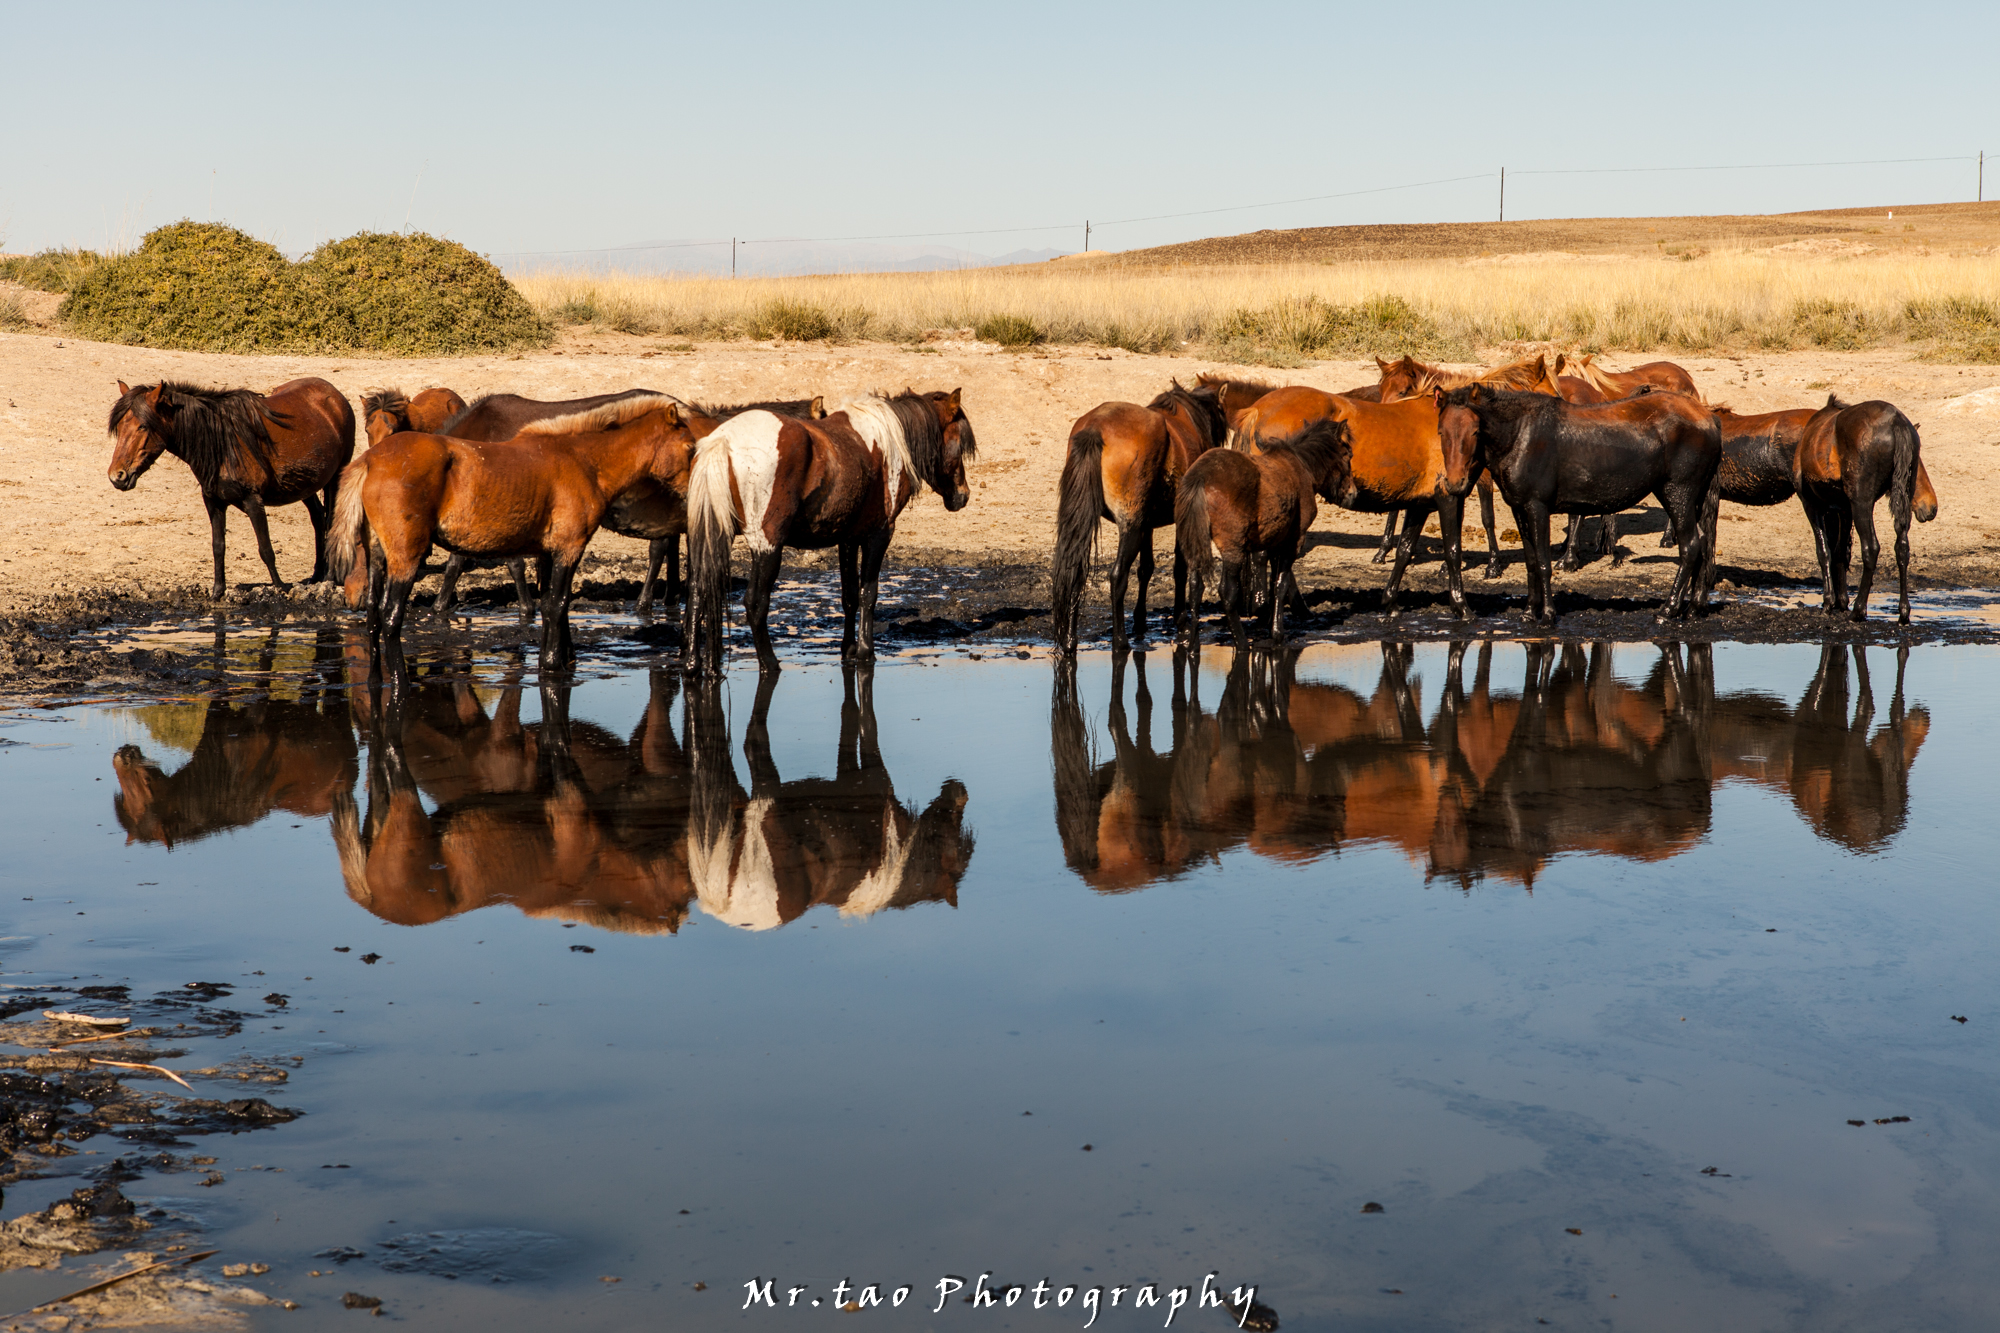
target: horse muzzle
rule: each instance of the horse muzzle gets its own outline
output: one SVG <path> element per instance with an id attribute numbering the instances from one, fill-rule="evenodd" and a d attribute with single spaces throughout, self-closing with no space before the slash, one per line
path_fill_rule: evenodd
<path id="1" fill-rule="evenodd" d="M 956 513 L 966 507 L 970 499 L 969 489 L 959 489 L 950 494 L 943 497 L 944 503 L 948 512 Z"/>
<path id="2" fill-rule="evenodd" d="M 130 491 L 136 486 L 138 479 L 137 473 L 130 470 L 116 470 L 108 473 L 108 479 L 113 486 L 120 491 Z"/>

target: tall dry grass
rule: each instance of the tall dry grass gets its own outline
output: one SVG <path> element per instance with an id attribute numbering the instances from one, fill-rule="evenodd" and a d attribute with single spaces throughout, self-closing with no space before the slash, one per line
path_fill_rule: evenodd
<path id="1" fill-rule="evenodd" d="M 1849 349 L 1909 342 L 1929 356 L 2000 362 L 2000 265 L 1990 258 L 1920 255 L 1830 258 L 1727 250 L 1688 257 L 1539 257 L 1139 271 L 1085 261 L 957 272 L 736 279 L 547 271 L 513 277 L 537 310 L 556 322 L 692 337 L 915 341 L 940 330 L 980 330 L 989 340 L 1016 345 L 1042 341 L 1158 351 L 1187 347 L 1248 362 L 1399 352 L 1466 358 L 1503 343 L 1553 341 L 1588 350 L 1689 352 L 1816 347 Z"/>

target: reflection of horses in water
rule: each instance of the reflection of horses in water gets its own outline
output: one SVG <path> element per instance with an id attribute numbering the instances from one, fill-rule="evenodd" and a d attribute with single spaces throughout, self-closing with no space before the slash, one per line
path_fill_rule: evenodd
<path id="1" fill-rule="evenodd" d="M 357 771 L 357 750 L 337 687 L 339 676 L 339 641 L 332 631 L 322 631 L 314 658 L 321 671 L 307 682 L 296 701 L 263 695 L 236 706 L 218 699 L 184 707 L 201 710 L 201 730 L 189 761 L 169 776 L 135 744 L 120 746 L 111 760 L 119 787 L 113 810 L 129 842 L 160 842 L 168 847 L 255 824 L 278 809 L 309 819 L 329 815 L 338 797 L 352 787 Z M 262 670 L 272 670 L 274 650 L 267 646 L 260 655 Z"/>
<path id="2" fill-rule="evenodd" d="M 1124 655 L 1113 656 L 1109 763 L 1097 762 L 1071 671 L 1058 670 L 1052 718 L 1057 824 L 1067 863 L 1095 890 L 1120 893 L 1179 875 L 1238 846 L 1288 862 L 1370 845 L 1396 848 L 1417 865 L 1466 887 L 1487 875 L 1531 887 L 1549 861 L 1567 853 L 1595 853 L 1642 861 L 1665 860 L 1698 845 L 1709 828 L 1714 782 L 1745 777 L 1784 792 L 1819 836 L 1863 851 L 1877 848 L 1906 822 L 1908 772 L 1929 727 L 1927 712 L 1904 707 L 1900 667 L 1887 723 L 1869 735 L 1874 709 L 1865 658 L 1855 650 L 1860 696 L 1850 711 L 1846 651 L 1830 646 L 1796 710 L 1758 693 L 1716 695 L 1709 647 L 1664 647 L 1644 679 L 1633 685 L 1614 674 L 1610 644 L 1529 644 L 1519 693 L 1495 690 L 1492 643 L 1481 643 L 1470 689 L 1464 683 L 1464 643 L 1450 648 L 1445 685 L 1427 725 L 1408 645 L 1384 644 L 1374 691 L 1296 680 L 1297 650 L 1233 665 L 1215 713 L 1202 711 L 1197 674 L 1178 653 L 1173 668 L 1171 751 L 1156 751 L 1143 654 L 1137 660 L 1137 738 L 1127 716 Z"/>
<path id="3" fill-rule="evenodd" d="M 899 800 L 879 748 L 870 667 L 843 667 L 844 688 L 835 776 L 782 781 L 771 752 L 766 714 L 778 676 L 762 673 L 743 745 L 752 781 L 745 794 L 720 748 L 695 742 L 699 754 L 694 773 L 696 815 L 688 835 L 689 864 L 703 909 L 726 924 L 760 931 L 792 921 L 817 904 L 836 906 L 844 917 L 865 917 L 887 908 L 940 900 L 956 906 L 957 888 L 973 852 L 973 836 L 962 827 L 967 791 L 956 779 L 946 779 L 933 803 L 923 810 Z M 710 727 L 723 726 L 716 686 L 711 681 L 696 688 L 711 702 L 702 712 Z"/>
<path id="4" fill-rule="evenodd" d="M 781 783 L 771 762 L 765 722 L 775 675 L 760 690 L 746 740 L 753 790 L 745 795 L 734 771 L 719 685 L 689 692 L 680 736 L 673 727 L 679 676 L 656 671 L 646 712 L 627 742 L 587 722 L 570 722 L 566 687 L 543 690 L 543 722 L 521 723 L 519 672 L 506 681 L 490 715 L 465 670 L 430 673 L 371 745 L 368 816 L 364 822 L 350 800 L 336 813 L 335 831 L 350 895 L 377 915 L 404 924 L 420 924 L 505 901 L 532 915 L 556 916 L 629 932 L 676 932 L 694 901 L 729 923 L 762 928 L 793 919 L 815 903 L 831 903 L 850 916 L 954 895 L 972 848 L 962 825 L 965 789 L 953 780 L 921 816 L 898 802 L 875 744 L 873 713 L 850 676 L 842 719 L 842 758 L 836 778 Z"/>

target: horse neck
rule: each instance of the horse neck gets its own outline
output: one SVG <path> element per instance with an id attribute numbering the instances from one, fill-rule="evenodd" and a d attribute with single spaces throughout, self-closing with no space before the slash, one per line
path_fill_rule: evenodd
<path id="1" fill-rule="evenodd" d="M 613 496 L 627 489 L 647 475 L 652 458 L 660 442 L 655 431 L 628 426 L 580 437 L 570 442 L 570 451 L 577 461 L 591 471 L 600 490 L 607 496 Z"/>

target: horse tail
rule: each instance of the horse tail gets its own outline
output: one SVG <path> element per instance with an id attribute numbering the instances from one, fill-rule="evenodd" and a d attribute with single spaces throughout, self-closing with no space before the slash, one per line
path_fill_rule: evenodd
<path id="1" fill-rule="evenodd" d="M 1889 497 L 1892 516 L 1898 533 L 1907 532 L 1913 513 L 1920 442 L 1915 426 L 1899 411 L 1895 411 L 1888 424 L 1892 450 L 1892 471 Z"/>
<path id="2" fill-rule="evenodd" d="M 1933 521 L 1939 510 L 1938 497 L 1921 459 L 1920 439 L 1916 425 L 1899 414 L 1898 423 L 1907 429 L 1909 461 L 1914 474 L 1911 484 L 1911 504 L 1914 518 L 1920 522 Z M 1899 471 L 1892 477 L 1892 485 L 1895 491 L 1901 491 L 1902 481 Z M 1896 455 L 1896 465 L 1899 470 L 1903 465 L 1904 451 L 1899 443 Z"/>
<path id="3" fill-rule="evenodd" d="M 1207 488 L 1200 477 L 1184 477 L 1175 498 L 1176 551 L 1185 568 L 1187 576 L 1186 610 L 1190 617 L 1198 621 L 1203 590 L 1214 562 L 1211 521 L 1207 504 Z"/>
<path id="4" fill-rule="evenodd" d="M 1056 546 L 1051 571 L 1055 632 L 1059 649 L 1067 653 L 1075 648 L 1082 593 L 1089 561 L 1094 554 L 1099 522 L 1105 508 L 1102 470 L 1103 436 L 1096 427 L 1087 427 L 1071 435 L 1060 483 Z"/>
<path id="5" fill-rule="evenodd" d="M 327 570 L 332 583 L 345 584 L 358 561 L 365 561 L 368 533 L 362 491 L 372 454 L 364 453 L 346 466 L 339 475 L 335 508 L 327 536 Z"/>
<path id="6" fill-rule="evenodd" d="M 736 512 L 731 496 L 731 450 L 727 431 L 710 436 L 699 446 L 690 476 L 688 494 L 688 617 L 684 656 L 691 666 L 700 667 L 697 644 L 705 644 L 707 661 L 719 671 L 722 652 L 723 608 L 727 597 L 730 566 L 730 546 L 736 527 Z"/>

